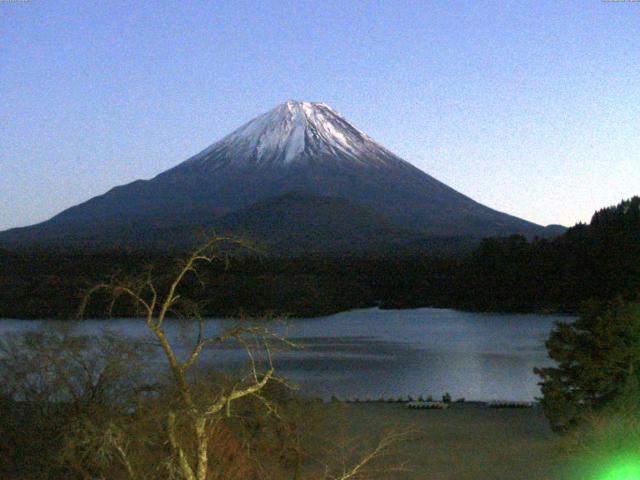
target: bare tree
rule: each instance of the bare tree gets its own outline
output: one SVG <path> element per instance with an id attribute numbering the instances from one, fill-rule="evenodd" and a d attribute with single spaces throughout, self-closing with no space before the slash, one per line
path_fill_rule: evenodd
<path id="1" fill-rule="evenodd" d="M 277 343 L 292 346 L 289 342 L 260 325 L 239 322 L 218 334 L 208 336 L 198 304 L 183 297 L 179 291 L 188 277 L 201 281 L 200 266 L 227 259 L 218 248 L 231 243 L 243 247 L 244 243 L 231 238 L 218 236 L 211 239 L 182 262 L 173 277 L 162 287 L 158 286 L 150 268 L 142 277 L 113 280 L 93 286 L 84 297 L 79 312 L 83 315 L 93 296 L 106 293 L 111 310 L 123 298 L 135 306 L 162 352 L 169 369 L 170 383 L 174 393 L 173 400 L 161 399 L 164 403 L 162 411 L 166 441 L 171 453 L 169 460 L 164 463 L 165 478 L 178 478 L 184 480 L 210 480 L 222 477 L 212 472 L 212 438 L 223 433 L 224 419 L 232 417 L 233 405 L 250 399 L 265 408 L 268 415 L 279 417 L 279 410 L 265 393 L 269 385 L 284 381 L 276 377 L 272 359 L 273 346 Z M 218 382 L 215 387 L 194 381 L 194 372 L 204 350 L 225 342 L 237 342 L 244 346 L 248 360 L 248 374 L 232 381 Z M 83 426 L 86 438 L 91 438 L 91 450 L 99 453 L 106 462 L 116 461 L 121 464 L 129 480 L 144 478 L 142 473 L 136 471 L 136 462 L 132 460 L 133 443 L 127 436 L 125 426 L 114 423 L 98 425 L 91 423 Z M 329 480 L 350 480 L 373 478 L 368 467 L 384 456 L 391 446 L 406 438 L 405 434 L 389 433 L 369 451 L 350 463 L 343 462 L 337 471 L 326 461 L 320 477 Z M 195 328 L 195 338 L 185 353 L 179 350 L 166 328 L 168 316 L 182 320 L 184 324 Z M 298 435 L 286 434 L 295 440 L 294 454 L 296 464 L 294 478 L 300 478 L 300 465 L 304 457 Z M 276 478 L 272 476 L 257 475 L 261 478 Z"/>
<path id="2" fill-rule="evenodd" d="M 270 347 L 267 337 L 273 337 L 267 330 L 259 326 L 238 324 L 216 336 L 206 336 L 203 319 L 196 304 L 181 297 L 179 290 L 187 275 L 199 276 L 198 266 L 224 258 L 216 251 L 219 244 L 231 243 L 243 245 L 239 241 L 226 237 L 213 237 L 204 245 L 191 254 L 181 265 L 165 293 L 159 291 L 149 270 L 144 278 L 97 284 L 85 296 L 80 308 L 80 316 L 84 313 L 91 297 L 99 292 L 106 292 L 111 298 L 111 308 L 122 296 L 132 302 L 143 314 L 144 321 L 163 351 L 175 389 L 180 399 L 180 405 L 168 412 L 166 420 L 166 430 L 169 444 L 174 454 L 180 476 L 185 480 L 206 480 L 208 476 L 210 435 L 222 416 L 230 416 L 233 403 L 247 396 L 257 398 L 272 410 L 267 399 L 260 394 L 267 384 L 275 379 Z M 250 374 L 229 386 L 221 389 L 216 396 L 195 396 L 193 383 L 188 380 L 188 372 L 196 363 L 204 348 L 231 340 L 239 341 L 246 346 L 250 365 Z M 179 358 L 165 328 L 165 321 L 169 315 L 197 324 L 197 338 L 186 356 Z M 265 339 L 262 343 L 266 356 L 267 365 L 263 372 L 259 370 L 249 345 L 258 336 Z M 195 438 L 195 451 L 192 455 L 177 433 L 177 425 L 179 421 L 187 423 Z M 130 477 L 134 478 L 135 473 L 130 471 Z"/>

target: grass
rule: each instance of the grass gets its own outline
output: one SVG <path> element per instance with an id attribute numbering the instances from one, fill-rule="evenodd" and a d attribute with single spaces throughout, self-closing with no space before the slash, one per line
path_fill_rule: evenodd
<path id="1" fill-rule="evenodd" d="M 400 480 L 422 479 L 427 480 L 549 480 L 559 478 L 557 471 L 563 460 L 558 450 L 558 437 L 552 433 L 540 408 L 518 409 L 500 409 L 488 408 L 472 403 L 454 406 L 446 410 L 414 410 L 406 408 L 401 404 L 373 402 L 347 404 L 337 403 L 324 405 L 327 432 L 341 431 L 342 435 L 358 438 L 372 437 L 380 434 L 390 427 L 405 429 L 411 428 L 417 432 L 414 438 L 399 448 L 404 459 L 408 460 L 409 471 L 395 473 L 387 477 Z"/>

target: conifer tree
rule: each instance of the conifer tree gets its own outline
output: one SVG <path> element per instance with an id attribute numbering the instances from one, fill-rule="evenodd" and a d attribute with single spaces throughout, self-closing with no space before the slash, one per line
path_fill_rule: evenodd
<path id="1" fill-rule="evenodd" d="M 546 344 L 550 356 L 558 365 L 553 367 L 536 368 L 535 372 L 541 376 L 542 405 L 554 431 L 564 431 L 580 422 L 586 415 L 623 404 L 628 408 L 630 398 L 639 398 L 640 360 L 640 304 L 630 303 L 618 298 L 609 302 L 588 302 L 583 308 L 580 316 L 574 323 L 558 323 Z"/>

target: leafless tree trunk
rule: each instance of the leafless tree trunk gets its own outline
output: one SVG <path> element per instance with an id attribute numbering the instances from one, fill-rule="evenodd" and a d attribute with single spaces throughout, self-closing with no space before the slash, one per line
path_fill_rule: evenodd
<path id="1" fill-rule="evenodd" d="M 269 383 L 275 380 L 270 346 L 266 339 L 276 337 L 262 327 L 238 324 L 216 336 L 205 336 L 204 320 L 195 306 L 180 296 L 179 289 L 188 274 L 198 276 L 198 266 L 221 258 L 214 250 L 217 245 L 227 242 L 244 245 L 229 237 L 214 237 L 188 257 L 181 266 L 164 292 L 156 286 L 150 269 L 144 278 L 99 284 L 90 289 L 85 296 L 80 307 L 79 316 L 83 315 L 92 296 L 99 292 L 105 292 L 111 297 L 111 309 L 121 296 L 128 299 L 143 313 L 144 322 L 160 346 L 169 368 L 171 378 L 180 400 L 180 408 L 170 407 L 166 417 L 166 430 L 167 442 L 173 453 L 174 469 L 183 480 L 209 480 L 210 474 L 209 441 L 212 430 L 222 418 L 231 415 L 232 407 L 235 402 L 246 397 L 253 397 L 263 403 L 271 413 L 276 411 L 261 392 Z M 249 375 L 214 395 L 203 399 L 195 394 L 193 384 L 189 381 L 188 372 L 197 363 L 204 348 L 232 340 L 243 343 L 247 351 L 250 369 Z M 350 467 L 345 467 L 336 475 L 327 470 L 322 478 L 329 480 L 352 480 L 365 478 L 365 467 L 378 458 L 392 445 L 403 439 L 403 435 L 393 434 L 384 437 L 379 444 Z M 197 338 L 185 357 L 180 359 L 165 329 L 165 321 L 169 315 L 191 322 L 197 327 Z M 260 371 L 246 340 L 248 336 L 261 338 L 267 365 Z M 113 443 L 114 447 L 130 479 L 135 480 L 142 479 L 142 475 L 134 470 L 121 443 Z M 186 424 L 191 438 L 187 439 L 178 430 Z M 295 478 L 300 474 L 299 459 Z M 280 341 L 287 342 L 282 338 L 276 338 Z"/>
<path id="2" fill-rule="evenodd" d="M 244 397 L 251 396 L 262 398 L 258 393 L 273 379 L 274 373 L 270 352 L 268 352 L 269 365 L 266 371 L 259 374 L 251 356 L 251 375 L 249 380 L 244 379 L 205 404 L 194 399 L 191 386 L 187 378 L 187 372 L 196 362 L 205 347 L 233 339 L 237 340 L 247 334 L 257 335 L 264 333 L 260 328 L 238 325 L 217 336 L 207 338 L 204 334 L 204 322 L 199 312 L 190 305 L 186 308 L 181 308 L 179 288 L 188 274 L 198 275 L 197 268 L 199 264 L 210 263 L 219 258 L 213 249 L 216 245 L 225 242 L 240 243 L 227 237 L 214 237 L 188 257 L 176 274 L 165 294 L 161 295 L 155 285 L 150 271 L 144 280 L 106 283 L 96 285 L 86 294 L 80 308 L 80 315 L 83 314 L 91 297 L 99 291 L 105 291 L 112 296 L 111 303 L 112 307 L 120 296 L 126 297 L 142 310 L 146 324 L 159 343 L 163 352 L 184 407 L 196 441 L 195 457 L 191 458 L 175 431 L 178 412 L 173 411 L 168 414 L 167 423 L 167 433 L 169 442 L 175 454 L 182 477 L 186 480 L 206 480 L 209 465 L 208 450 L 209 431 L 220 415 L 230 414 L 232 403 Z M 179 360 L 164 328 L 164 322 L 169 314 L 188 320 L 197 322 L 198 333 L 196 342 L 184 360 Z"/>

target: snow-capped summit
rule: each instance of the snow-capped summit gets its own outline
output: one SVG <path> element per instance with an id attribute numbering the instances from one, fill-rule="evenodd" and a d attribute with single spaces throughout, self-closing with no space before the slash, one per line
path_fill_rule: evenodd
<path id="1" fill-rule="evenodd" d="M 375 166 L 382 166 L 390 162 L 395 163 L 402 161 L 351 124 L 325 103 L 288 100 L 288 101 L 257 117 L 185 162 L 186 165 L 199 164 L 215 168 L 225 163 L 237 166 L 282 166 L 298 162 L 318 161 L 322 159 L 334 161 L 339 158 L 343 161 L 347 161 Z"/>

